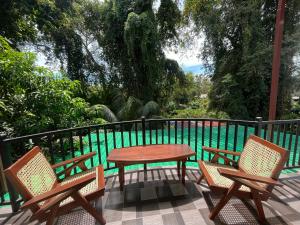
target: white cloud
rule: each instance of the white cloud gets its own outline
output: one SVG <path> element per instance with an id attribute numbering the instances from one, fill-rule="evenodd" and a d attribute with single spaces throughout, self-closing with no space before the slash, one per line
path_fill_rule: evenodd
<path id="1" fill-rule="evenodd" d="M 197 56 L 197 51 L 193 50 L 188 50 L 185 52 L 178 52 L 166 50 L 164 51 L 167 58 L 172 59 L 177 61 L 180 66 L 186 66 L 184 67 L 191 66 L 201 64 L 202 64 L 202 60 L 198 57 Z"/>
<path id="2" fill-rule="evenodd" d="M 204 42 L 204 39 L 202 35 L 189 42 L 188 46 L 183 47 L 185 48 L 175 47 L 163 49 L 167 58 L 172 59 L 177 61 L 180 66 L 185 67 L 196 65 L 203 64 L 203 59 L 202 61 L 201 55 L 199 55 Z"/>

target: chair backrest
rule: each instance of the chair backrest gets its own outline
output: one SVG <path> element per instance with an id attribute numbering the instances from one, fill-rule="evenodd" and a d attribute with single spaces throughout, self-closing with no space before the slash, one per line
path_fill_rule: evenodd
<path id="1" fill-rule="evenodd" d="M 52 189 L 55 184 L 57 184 L 57 178 L 51 166 L 41 151 L 39 147 L 36 146 L 17 161 L 15 163 L 5 170 L 5 174 L 8 180 L 13 184 L 16 189 L 22 196 L 26 200 L 30 199 L 35 196 L 42 194 Z"/>
<path id="2" fill-rule="evenodd" d="M 239 161 L 239 168 L 245 172 L 253 175 L 257 175 L 277 179 L 280 173 L 283 168 L 287 158 L 287 152 L 285 149 L 259 137 L 251 135 L 247 141 L 241 154 Z"/>

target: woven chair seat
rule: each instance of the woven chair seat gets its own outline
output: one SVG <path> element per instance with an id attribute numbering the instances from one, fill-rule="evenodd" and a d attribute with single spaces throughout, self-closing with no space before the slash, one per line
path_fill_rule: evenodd
<path id="1" fill-rule="evenodd" d="M 25 201 L 23 209 L 30 208 L 33 214 L 31 220 L 37 220 L 41 223 L 46 220 L 48 225 L 54 225 L 55 218 L 70 212 L 73 209 L 81 206 L 90 214 L 102 225 L 106 223 L 101 212 L 99 212 L 88 203 L 94 201 L 103 196 L 105 191 L 105 187 L 104 170 L 102 165 L 93 168 L 88 170 L 84 162 L 91 158 L 97 153 L 93 152 L 64 161 L 54 165 L 50 164 L 40 148 L 37 145 L 4 171 L 7 178 L 14 185 Z M 78 166 L 83 171 L 73 176 L 68 173 Z M 66 168 L 57 175 L 54 170 L 63 166 Z M 64 180 L 56 179 L 59 174 L 66 174 Z"/>
<path id="2" fill-rule="evenodd" d="M 16 174 L 18 178 L 28 190 L 32 196 L 36 196 L 44 193 L 51 190 L 53 187 L 56 181 L 56 176 L 53 170 L 44 155 L 40 152 L 39 152 L 34 156 L 36 157 L 31 158 Z"/>
<path id="3" fill-rule="evenodd" d="M 98 190 L 98 174 L 96 174 L 96 179 L 94 180 L 90 183 L 85 186 L 81 189 L 80 188 L 80 193 L 84 196 L 88 195 Z M 97 172 L 96 168 L 92 168 L 92 169 L 85 171 L 75 175 L 73 175 L 64 179 L 61 183 L 63 185 L 72 182 L 90 174 L 94 173 L 98 173 Z M 68 197 L 68 198 L 61 202 L 60 205 L 61 206 L 65 205 L 73 201 L 74 201 L 72 197 Z"/>
<path id="4" fill-rule="evenodd" d="M 258 213 L 258 221 L 262 224 L 266 224 L 266 219 L 261 201 L 267 201 L 274 186 L 281 185 L 277 180 L 281 171 L 284 167 L 288 156 L 287 151 L 283 148 L 259 137 L 254 135 L 250 135 L 246 143 L 242 152 L 238 154 L 228 151 L 204 146 L 203 150 L 210 152 L 214 155 L 210 163 L 200 160 L 198 161 L 200 169 L 202 173 L 197 182 L 199 185 L 202 179 L 205 179 L 210 189 L 214 192 L 222 193 L 223 195 L 218 204 L 214 207 L 209 216 L 210 219 L 214 220 L 219 213 L 233 196 L 240 198 L 253 199 Z M 231 157 L 227 157 L 226 153 L 232 155 L 240 156 L 239 157 L 238 161 L 233 161 Z M 219 163 L 219 159 L 224 159 Z M 219 164 L 223 162 L 225 164 Z"/>
<path id="5" fill-rule="evenodd" d="M 203 161 L 202 162 L 205 168 L 202 169 L 204 169 L 208 172 L 206 173 L 209 174 L 210 178 L 213 182 L 215 186 L 217 186 L 225 188 L 230 188 L 233 183 L 233 181 L 223 176 L 218 172 L 218 168 L 223 168 L 235 171 L 240 171 L 230 166 L 223 165 L 209 162 Z M 250 192 L 250 189 L 247 187 L 243 185 L 242 185 L 239 190 L 241 191 Z"/>
<path id="6" fill-rule="evenodd" d="M 249 139 L 243 150 L 242 154 L 239 161 L 239 168 L 240 168 L 246 173 L 259 176 L 268 177 L 272 177 L 272 174 L 274 170 L 280 162 L 280 161 L 282 157 L 280 153 L 267 146 L 252 139 Z"/>

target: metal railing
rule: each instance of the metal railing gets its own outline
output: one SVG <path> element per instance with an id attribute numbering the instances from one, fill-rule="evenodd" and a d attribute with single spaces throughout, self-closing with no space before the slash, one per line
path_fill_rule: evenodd
<path id="1" fill-rule="evenodd" d="M 290 120 L 264 121 L 260 118 L 254 121 L 239 120 L 217 119 L 147 119 L 143 118 L 138 120 L 118 122 L 101 125 L 95 125 L 83 127 L 58 130 L 12 138 L 1 137 L 0 142 L 0 148 L 2 163 L 4 169 L 8 167 L 22 155 L 36 145 L 41 146 L 46 156 L 52 164 L 93 151 L 97 152 L 96 156 L 90 159 L 87 163 L 89 168 L 99 164 L 103 164 L 106 171 L 111 170 L 116 168 L 114 164 L 106 162 L 106 158 L 112 149 L 132 146 L 154 144 L 187 144 L 196 152 L 195 156 L 187 159 L 193 166 L 198 159 L 210 160 L 212 154 L 202 151 L 202 146 L 213 147 L 235 151 L 241 151 L 246 141 L 250 134 L 254 134 L 268 140 L 285 148 L 289 151 L 289 158 L 285 168 L 294 168 L 299 167 L 300 163 L 299 146 L 299 126 L 300 120 Z M 8 182 L 7 187 L 2 188 L 3 193 L 8 191 L 10 196 L 10 201 L 7 202 L 3 194 L 1 198 L 1 204 L 11 204 L 15 212 L 18 208 L 20 199 Z M 74 173 L 79 172 L 74 168 Z"/>

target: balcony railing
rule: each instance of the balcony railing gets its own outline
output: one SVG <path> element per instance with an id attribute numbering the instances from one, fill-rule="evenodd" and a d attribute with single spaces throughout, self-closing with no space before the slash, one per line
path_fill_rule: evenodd
<path id="1" fill-rule="evenodd" d="M 97 152 L 96 156 L 92 158 L 87 162 L 87 166 L 92 167 L 102 163 L 107 172 L 112 171 L 116 168 L 114 164 L 106 161 L 107 156 L 112 149 L 131 146 L 155 144 L 187 144 L 196 152 L 196 156 L 188 159 L 188 165 L 193 166 L 197 166 L 196 162 L 200 159 L 205 160 L 211 159 L 211 154 L 202 151 L 202 146 L 206 146 L 235 151 L 241 151 L 249 135 L 254 134 L 272 142 L 285 148 L 289 151 L 289 158 L 285 166 L 286 169 L 296 168 L 300 166 L 299 143 L 299 126 L 300 120 L 261 121 L 261 117 L 254 121 L 238 120 L 216 119 L 147 119 L 143 118 L 140 120 L 128 121 L 59 130 L 12 138 L 1 137 L 0 142 L 0 148 L 2 163 L 4 169 L 8 167 L 22 155 L 36 145 L 41 146 L 45 154 L 49 159 L 52 164 L 93 151 Z M 6 188 L 5 178 L 1 180 L 2 188 L 1 204 L 11 204 L 14 210 L 18 209 L 19 196 L 8 183 Z M 74 173 L 78 172 L 75 168 Z M 7 192 L 9 192 L 9 199 Z"/>

